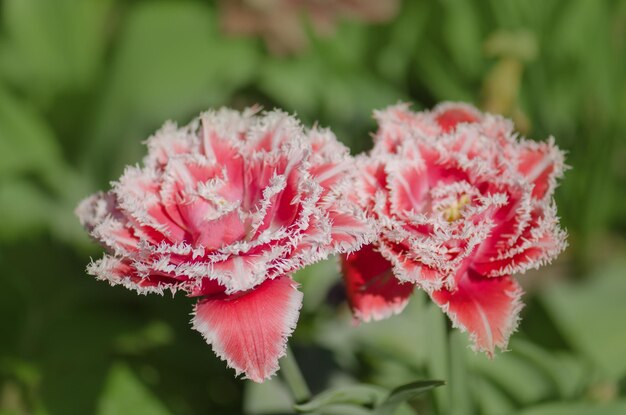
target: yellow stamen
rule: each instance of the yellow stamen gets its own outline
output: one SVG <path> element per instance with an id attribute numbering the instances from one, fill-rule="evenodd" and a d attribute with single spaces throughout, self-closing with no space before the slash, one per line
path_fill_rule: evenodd
<path id="1" fill-rule="evenodd" d="M 469 195 L 463 194 L 457 201 L 453 203 L 449 207 L 444 210 L 444 215 L 447 221 L 452 222 L 457 220 L 461 218 L 461 214 L 462 210 L 471 200 Z"/>

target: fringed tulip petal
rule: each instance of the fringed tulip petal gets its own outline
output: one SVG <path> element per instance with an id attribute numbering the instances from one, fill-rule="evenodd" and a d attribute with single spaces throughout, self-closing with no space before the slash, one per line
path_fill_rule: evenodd
<path id="1" fill-rule="evenodd" d="M 368 245 L 355 253 L 342 256 L 342 269 L 344 274 L 349 303 L 354 315 L 357 320 L 366 322 L 380 320 L 401 312 L 405 307 L 414 289 L 413 285 L 409 283 L 402 283 L 393 277 L 392 264 L 375 251 L 373 245 Z"/>
<path id="2" fill-rule="evenodd" d="M 200 300 L 196 305 L 192 322 L 193 328 L 199 331 L 212 347 L 215 353 L 239 374 L 244 373 L 245 377 L 256 382 L 261 382 L 275 374 L 279 367 L 278 360 L 285 353 L 287 340 L 295 328 L 302 302 L 302 293 L 297 290 L 297 284 L 286 275 L 264 282 L 251 291 L 232 295 L 210 297 Z"/>
<path id="3" fill-rule="evenodd" d="M 453 290 L 443 289 L 432 292 L 431 297 L 444 311 L 451 319 L 454 327 L 468 332 L 475 349 L 485 352 L 492 357 L 496 347 L 505 350 L 511 333 L 516 329 L 523 304 L 521 301 L 522 291 L 518 284 L 509 276 L 494 278 L 484 278 L 475 272 L 471 271 L 465 273 Z"/>

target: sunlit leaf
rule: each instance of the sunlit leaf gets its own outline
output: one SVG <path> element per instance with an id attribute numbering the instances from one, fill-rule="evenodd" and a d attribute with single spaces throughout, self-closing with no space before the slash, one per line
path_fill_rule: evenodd
<path id="1" fill-rule="evenodd" d="M 145 415 L 166 415 L 171 413 L 159 401 L 136 377 L 130 369 L 125 366 L 119 364 L 112 367 L 109 373 L 106 386 L 100 400 L 97 415 L 117 415 L 122 414 Z"/>
<path id="2" fill-rule="evenodd" d="M 474 405 L 471 393 L 470 386 L 472 378 L 468 370 L 466 359 L 466 351 L 468 347 L 467 334 L 456 330 L 449 334 L 450 362 L 450 373 L 447 379 L 450 399 L 450 406 L 449 413 L 457 415 L 469 415 L 474 413 Z"/>
<path id="3" fill-rule="evenodd" d="M 490 359 L 482 354 L 478 354 L 470 350 L 467 351 L 468 366 L 475 371 L 491 381 L 498 387 L 507 393 L 517 404 L 527 405 L 547 398 L 555 394 L 554 385 L 544 373 L 525 359 L 510 353 L 506 353 L 498 354 L 494 359 Z"/>
<path id="4" fill-rule="evenodd" d="M 303 404 L 299 404 L 294 406 L 295 411 L 306 413 L 316 411 L 332 405 L 343 404 L 348 404 L 358 406 L 364 406 L 368 407 L 377 405 L 385 398 L 386 394 L 385 389 L 369 385 L 353 385 L 325 391 L 314 397 L 309 401 Z"/>
<path id="5" fill-rule="evenodd" d="M 423 381 L 418 381 L 398 387 L 391 391 L 387 399 L 374 409 L 374 415 L 393 415 L 399 405 L 407 401 L 415 398 L 437 387 L 444 385 L 446 382 L 435 380 L 427 380 Z"/>
<path id="6" fill-rule="evenodd" d="M 246 382 L 243 399 L 243 408 L 245 413 L 251 415 L 276 414 L 285 414 L 293 412 L 292 406 L 293 401 L 289 390 L 279 377 L 274 377 L 262 383 Z"/>
<path id="7" fill-rule="evenodd" d="M 562 332 L 575 348 L 586 355 L 602 368 L 612 378 L 617 379 L 626 373 L 626 361 L 623 357 L 626 349 L 626 332 L 623 328 L 623 321 L 619 316 L 626 316 L 626 305 L 623 294 L 626 290 L 626 263 L 622 261 L 616 261 L 599 269 L 579 284 L 555 283 L 541 295 L 544 304 Z"/>

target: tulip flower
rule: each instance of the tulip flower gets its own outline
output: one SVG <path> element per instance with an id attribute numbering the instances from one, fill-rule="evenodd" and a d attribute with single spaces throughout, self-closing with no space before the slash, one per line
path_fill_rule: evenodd
<path id="1" fill-rule="evenodd" d="M 504 118 L 482 113 L 469 105 L 446 103 L 429 112 L 411 112 L 407 105 L 399 105 L 374 113 L 379 125 L 372 152 L 357 159 L 359 172 L 358 202 L 376 224 L 378 235 L 374 243 L 353 254 L 343 256 L 343 267 L 350 304 L 356 318 L 365 321 L 381 319 L 400 312 L 406 304 L 414 286 L 424 289 L 449 317 L 455 327 L 468 332 L 475 348 L 492 355 L 496 347 L 505 349 L 510 335 L 516 328 L 522 306 L 522 290 L 513 276 L 552 261 L 566 246 L 566 234 L 559 226 L 553 192 L 564 168 L 563 155 L 551 139 L 544 143 L 518 138 L 511 123 Z"/>
<path id="2" fill-rule="evenodd" d="M 258 383 L 274 374 L 298 319 L 303 296 L 291 276 L 294 272 L 331 254 L 351 252 L 372 239 L 372 229 L 361 209 L 345 196 L 354 181 L 352 163 L 347 148 L 340 144 L 330 131 L 317 128 L 306 131 L 295 118 L 277 110 L 259 115 L 253 108 L 244 112 L 223 109 L 207 112 L 181 129 L 169 122 L 147 141 L 148 153 L 141 166 L 129 166 L 108 192 L 98 193 L 84 200 L 76 210 L 81 222 L 93 237 L 107 249 L 105 255 L 88 266 L 88 273 L 113 285 L 122 285 L 143 294 L 181 291 L 197 299 L 191 323 L 204 337 L 218 356 L 237 372 Z"/>

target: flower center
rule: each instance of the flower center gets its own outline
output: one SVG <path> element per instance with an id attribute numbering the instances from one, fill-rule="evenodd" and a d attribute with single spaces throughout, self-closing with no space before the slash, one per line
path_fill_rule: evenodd
<path id="1" fill-rule="evenodd" d="M 471 200 L 469 195 L 463 193 L 457 200 L 452 203 L 448 207 L 443 210 L 445 219 L 449 222 L 455 221 L 461 218 L 462 209 L 468 204 L 469 204 Z"/>

